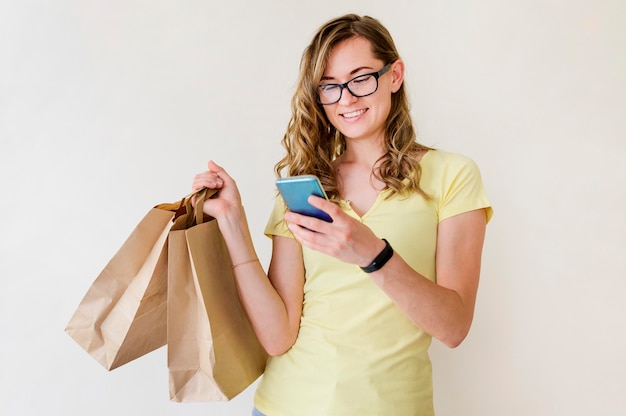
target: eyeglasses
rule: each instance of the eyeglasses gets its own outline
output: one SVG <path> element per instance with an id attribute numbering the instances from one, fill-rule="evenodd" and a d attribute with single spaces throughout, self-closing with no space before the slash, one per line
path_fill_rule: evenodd
<path id="1" fill-rule="evenodd" d="M 355 97 L 364 97 L 372 94 L 376 92 L 378 88 L 378 79 L 390 69 L 391 64 L 388 64 L 380 70 L 376 72 L 360 75 L 342 84 L 321 84 L 318 88 L 318 103 L 322 105 L 329 105 L 337 103 L 341 99 L 343 90 L 346 89 Z"/>

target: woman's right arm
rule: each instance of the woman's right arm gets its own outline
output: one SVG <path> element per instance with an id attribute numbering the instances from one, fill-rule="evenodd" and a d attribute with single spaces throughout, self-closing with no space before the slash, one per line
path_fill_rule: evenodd
<path id="1" fill-rule="evenodd" d="M 294 239 L 274 235 L 272 246 L 272 257 L 267 275 L 258 261 L 249 261 L 257 258 L 236 183 L 222 168 L 210 161 L 208 171 L 195 176 L 193 186 L 195 190 L 202 187 L 220 188 L 219 197 L 205 201 L 204 212 L 216 218 L 221 232 L 227 245 L 234 269 L 235 281 L 242 303 L 254 330 L 261 344 L 270 355 L 279 355 L 287 351 L 294 343 L 298 334 L 303 301 L 304 272 L 301 245 Z"/>

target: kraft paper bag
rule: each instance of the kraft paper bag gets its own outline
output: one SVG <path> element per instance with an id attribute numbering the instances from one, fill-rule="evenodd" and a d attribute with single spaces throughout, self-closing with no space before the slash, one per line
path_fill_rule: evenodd
<path id="1" fill-rule="evenodd" d="M 182 202 L 171 204 L 161 204 L 150 210 L 135 228 L 122 246 L 97 277 L 89 289 L 66 327 L 66 331 L 79 345 L 109 371 L 165 345 L 167 337 L 167 237 L 175 217 L 184 214 L 186 208 Z"/>
<path id="2" fill-rule="evenodd" d="M 169 260 L 167 337 L 168 341 L 168 359 L 170 399 L 177 402 L 194 402 L 230 400 L 250 385 L 263 373 L 267 356 L 257 339 L 247 318 L 236 289 L 229 253 L 215 219 L 203 216 L 201 208 L 194 215 L 191 211 L 177 219 L 169 234 L 168 252 Z M 198 196 L 198 207 L 202 207 L 205 195 L 201 192 Z"/>

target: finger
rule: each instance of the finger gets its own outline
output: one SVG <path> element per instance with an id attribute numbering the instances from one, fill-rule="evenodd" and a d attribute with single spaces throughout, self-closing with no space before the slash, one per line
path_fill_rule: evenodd
<path id="1" fill-rule="evenodd" d="M 228 182 L 233 183 L 234 181 L 232 177 L 224 170 L 224 168 L 216 164 L 214 161 L 210 160 L 208 163 L 209 171 L 215 174 L 226 182 Z"/>
<path id="2" fill-rule="evenodd" d="M 223 180 L 215 173 L 207 171 L 196 175 L 192 183 L 192 189 L 197 190 L 205 187 L 208 188 L 221 188 L 223 185 Z"/>
<path id="3" fill-rule="evenodd" d="M 209 160 L 208 163 L 208 167 L 209 171 L 220 171 L 224 169 L 212 160 Z"/>
<path id="4" fill-rule="evenodd" d="M 224 168 L 217 164 L 212 160 L 211 159 L 208 163 L 208 169 L 209 171 L 218 175 L 221 175 L 226 173 L 224 169 Z"/>
<path id="5" fill-rule="evenodd" d="M 328 250 L 334 246 L 325 234 L 306 227 L 300 226 L 291 222 L 288 226 L 294 237 L 300 244 L 316 251 L 324 252 L 328 254 L 332 252 Z"/>
<path id="6" fill-rule="evenodd" d="M 309 235 L 318 233 L 313 230 L 295 223 L 288 223 L 287 225 L 289 230 L 291 231 L 295 239 L 299 242 L 304 245 L 308 245 L 311 237 Z"/>
<path id="7" fill-rule="evenodd" d="M 334 220 L 339 216 L 342 211 L 337 204 L 331 202 L 324 198 L 319 197 L 315 195 L 312 195 L 307 198 L 309 203 L 316 208 L 320 209 L 325 212 Z"/>
<path id="8" fill-rule="evenodd" d="M 288 225 L 292 225 L 296 227 L 304 229 L 308 233 L 312 232 L 316 233 L 320 233 L 324 231 L 324 227 L 330 224 L 325 221 L 309 216 L 300 214 L 290 211 L 285 214 L 285 219 Z"/>

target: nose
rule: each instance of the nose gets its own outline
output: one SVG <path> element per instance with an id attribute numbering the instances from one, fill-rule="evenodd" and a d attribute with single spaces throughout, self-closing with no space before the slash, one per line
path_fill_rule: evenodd
<path id="1" fill-rule="evenodd" d="M 343 105 L 352 103 L 357 100 L 358 100 L 358 97 L 354 96 L 351 92 L 346 86 L 342 89 L 340 98 L 339 103 Z"/>

